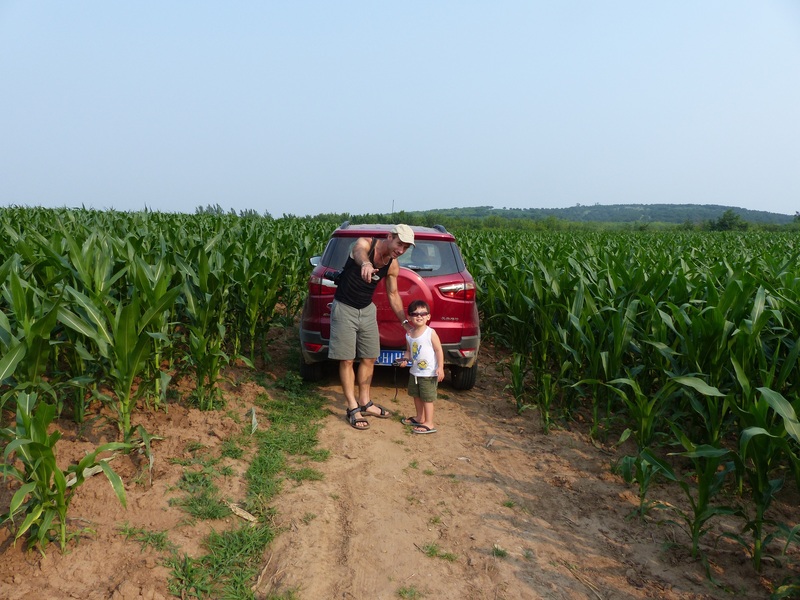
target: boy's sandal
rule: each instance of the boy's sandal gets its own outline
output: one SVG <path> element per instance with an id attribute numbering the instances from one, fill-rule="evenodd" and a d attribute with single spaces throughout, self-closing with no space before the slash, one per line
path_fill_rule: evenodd
<path id="1" fill-rule="evenodd" d="M 362 409 L 359 405 L 355 408 L 346 410 L 346 419 L 352 427 L 358 430 L 364 430 L 369 429 L 370 426 L 368 420 L 364 418 L 358 418 L 357 416 L 361 411 Z M 360 426 L 361 423 L 365 424 L 364 426 Z"/>
<path id="2" fill-rule="evenodd" d="M 427 426 L 419 424 L 421 425 L 417 425 L 411 430 L 413 434 L 432 434 L 437 432 L 436 428 L 431 428 Z"/>
<path id="3" fill-rule="evenodd" d="M 370 400 L 366 405 L 358 407 L 364 416 L 368 416 L 375 417 L 383 419 L 390 418 L 391 415 L 388 410 L 381 406 L 375 404 Z M 373 405 L 380 410 L 380 413 L 371 413 L 366 410 Z"/>
<path id="4" fill-rule="evenodd" d="M 423 425 L 413 416 L 409 417 L 405 417 L 401 419 L 401 423 L 404 425 L 418 426 Z"/>

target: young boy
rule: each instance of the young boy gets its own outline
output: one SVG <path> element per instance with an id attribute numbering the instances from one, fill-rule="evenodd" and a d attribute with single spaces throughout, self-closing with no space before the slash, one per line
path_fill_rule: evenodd
<path id="1" fill-rule="evenodd" d="M 426 302 L 418 299 L 410 303 L 408 310 L 410 321 L 410 332 L 406 334 L 407 346 L 405 357 L 406 364 L 411 364 L 408 386 L 408 394 L 414 398 L 416 416 L 403 418 L 402 424 L 413 425 L 412 434 L 431 434 L 437 431 L 434 425 L 434 407 L 433 402 L 436 398 L 438 385 L 444 378 L 444 360 L 442 347 L 437 333 L 426 324 L 430 321 L 430 309 Z"/>

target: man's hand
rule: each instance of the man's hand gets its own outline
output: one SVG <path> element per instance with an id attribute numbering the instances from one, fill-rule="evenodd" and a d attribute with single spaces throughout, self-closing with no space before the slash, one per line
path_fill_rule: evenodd
<path id="1" fill-rule="evenodd" d="M 370 283 L 374 274 L 379 270 L 374 268 L 371 262 L 366 261 L 361 264 L 361 277 L 366 283 Z"/>

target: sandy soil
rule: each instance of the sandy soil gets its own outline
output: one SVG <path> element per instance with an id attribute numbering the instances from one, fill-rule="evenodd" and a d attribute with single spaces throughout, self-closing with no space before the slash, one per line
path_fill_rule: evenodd
<path id="1" fill-rule="evenodd" d="M 413 404 L 404 391 L 404 374 L 396 382 L 391 369 L 377 372 L 372 397 L 395 413 L 395 419 L 372 419 L 369 431 L 355 431 L 344 421 L 344 401 L 333 375 L 319 386 L 330 410 L 320 434 L 320 446 L 331 451 L 330 460 L 314 466 L 325 474 L 324 480 L 286 485 L 274 504 L 281 533 L 267 550 L 254 592 L 258 599 L 290 592 L 302 600 L 352 599 L 363 600 L 417 597 L 436 599 L 669 599 L 768 598 L 773 583 L 798 574 L 798 554 L 780 567 L 768 560 L 761 574 L 755 574 L 742 548 L 718 537 L 721 531 L 732 531 L 733 522 L 716 521 L 704 545 L 720 587 L 709 582 L 699 561 L 690 559 L 686 536 L 676 527 L 628 517 L 637 503 L 635 491 L 610 472 L 610 466 L 629 449 L 593 443 L 579 422 L 543 434 L 535 410 L 518 415 L 504 388 L 501 352 L 485 345 L 477 386 L 466 393 L 442 384 L 436 410 L 438 434 L 412 436 L 398 417 L 413 414 Z M 51 545 L 45 558 L 16 544 L 7 529 L 0 530 L 0 598 L 11 600 L 65 598 L 130 600 L 167 598 L 168 569 L 162 564 L 164 554 L 124 539 L 118 528 L 123 524 L 169 533 L 170 540 L 191 556 L 202 554 L 202 538 L 213 528 L 232 527 L 236 518 L 190 525 L 181 509 L 168 506 L 183 468 L 169 459 L 191 455 L 186 444 L 198 442 L 212 451 L 240 427 L 255 395 L 266 392 L 249 374 L 239 372 L 240 383 L 227 392 L 228 412 L 203 413 L 171 403 L 167 412 L 136 414 L 147 430 L 164 438 L 154 444 L 156 458 L 151 482 L 143 455 L 120 456 L 113 465 L 125 480 L 129 507 L 123 510 L 103 476 L 89 479 L 74 497 L 70 512 L 72 530 L 85 529 L 64 555 Z M 58 443 L 59 462 L 66 463 L 114 434 L 99 426 L 78 432 L 68 423 L 60 423 L 65 438 Z M 271 379 L 285 374 L 294 337 L 286 333 L 276 336 L 273 366 L 268 368 Z M 237 475 L 218 482 L 225 496 L 234 502 L 244 497 L 243 461 L 229 461 Z M 793 489 L 773 508 L 776 519 L 798 523 L 798 495 Z M 680 504 L 673 491 L 657 487 L 653 498 Z M 6 510 L 12 490 L 0 484 L 0 512 Z M 448 558 L 431 557 L 424 551 L 434 546 Z"/>

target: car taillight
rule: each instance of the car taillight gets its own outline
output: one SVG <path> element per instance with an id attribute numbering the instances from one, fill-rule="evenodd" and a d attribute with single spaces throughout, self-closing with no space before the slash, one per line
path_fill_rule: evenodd
<path id="1" fill-rule="evenodd" d="M 454 284 L 448 284 L 439 286 L 439 290 L 442 295 L 448 298 L 470 301 L 475 299 L 476 292 L 474 283 L 458 283 Z"/>
<path id="2" fill-rule="evenodd" d="M 334 296 L 336 289 L 336 285 L 330 280 L 320 276 L 312 275 L 309 280 L 309 292 L 313 295 L 325 295 Z"/>
<path id="3" fill-rule="evenodd" d="M 321 351 L 324 345 L 320 344 L 307 342 L 304 345 L 306 349 L 307 350 L 312 353 L 316 353 Z"/>

